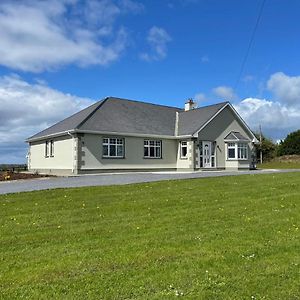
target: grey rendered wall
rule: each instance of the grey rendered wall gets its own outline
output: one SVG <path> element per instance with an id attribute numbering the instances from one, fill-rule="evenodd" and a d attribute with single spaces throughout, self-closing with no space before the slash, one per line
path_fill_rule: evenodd
<path id="1" fill-rule="evenodd" d="M 91 134 L 84 134 L 80 139 L 78 144 L 79 150 L 79 160 L 78 165 L 81 172 L 88 170 L 117 170 L 115 169 L 124 170 L 133 170 L 138 169 L 142 170 L 151 169 L 175 169 L 177 166 L 177 156 L 178 142 L 177 140 L 163 139 L 157 139 L 162 141 L 162 159 L 157 159 L 143 158 L 144 152 L 144 138 L 140 137 L 125 137 L 125 158 L 102 158 L 102 141 L 103 137 L 117 137 L 115 136 L 111 136 Z"/>
<path id="2" fill-rule="evenodd" d="M 74 154 L 73 147 L 73 139 L 69 136 L 60 137 L 54 138 L 54 157 L 45 157 L 45 140 L 36 142 L 31 142 L 29 148 L 29 159 L 28 157 L 29 170 L 43 172 L 41 173 L 66 174 L 71 173 L 73 166 L 73 158 Z"/>
<path id="3" fill-rule="evenodd" d="M 216 166 L 219 168 L 228 168 L 226 169 L 234 168 L 249 168 L 249 164 L 250 160 L 239 161 L 226 161 L 226 152 L 224 139 L 230 131 L 237 131 L 246 137 L 252 140 L 252 138 L 246 130 L 241 122 L 237 119 L 235 115 L 229 107 L 227 107 L 218 115 L 199 133 L 198 137 L 198 141 L 216 141 Z M 249 159 L 250 155 L 251 142 L 248 146 Z"/>

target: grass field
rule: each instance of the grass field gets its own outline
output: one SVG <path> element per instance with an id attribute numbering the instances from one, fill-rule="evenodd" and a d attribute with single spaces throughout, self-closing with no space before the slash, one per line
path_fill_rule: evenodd
<path id="1" fill-rule="evenodd" d="M 0 196 L 0 299 L 172 299 L 176 298 L 195 299 L 300 299 L 300 172 L 270 175 L 253 175 L 161 182 L 123 186 L 65 189 L 5 195 Z"/>

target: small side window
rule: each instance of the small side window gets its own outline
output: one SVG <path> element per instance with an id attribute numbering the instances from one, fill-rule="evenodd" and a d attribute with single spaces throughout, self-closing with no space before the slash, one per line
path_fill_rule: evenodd
<path id="1" fill-rule="evenodd" d="M 187 158 L 187 152 L 188 154 L 187 147 L 187 141 L 181 141 L 180 144 L 180 158 Z"/>
<path id="2" fill-rule="evenodd" d="M 45 156 L 46 158 L 49 157 L 49 143 L 47 140 L 45 143 Z"/>
<path id="3" fill-rule="evenodd" d="M 52 139 L 50 142 L 50 157 L 54 157 L 54 142 Z"/>

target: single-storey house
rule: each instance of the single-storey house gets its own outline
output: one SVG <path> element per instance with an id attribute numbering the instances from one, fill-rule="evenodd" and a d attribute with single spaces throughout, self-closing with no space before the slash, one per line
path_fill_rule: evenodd
<path id="1" fill-rule="evenodd" d="M 253 146 L 257 139 L 247 125 L 229 102 L 225 102 L 197 108 L 192 100 L 188 100 L 185 104 L 185 109 L 111 97 L 107 97 L 27 139 L 29 144 L 28 161 L 29 171 L 54 174 L 81 174 L 118 171 L 187 170 L 240 169 L 249 169 L 253 155 Z"/>

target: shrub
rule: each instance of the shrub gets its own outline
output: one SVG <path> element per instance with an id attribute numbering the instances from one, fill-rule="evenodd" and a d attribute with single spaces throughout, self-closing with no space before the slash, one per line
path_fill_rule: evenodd
<path id="1" fill-rule="evenodd" d="M 300 130 L 298 130 L 289 134 L 288 134 L 284 141 L 281 141 L 281 142 L 278 148 L 278 154 L 279 156 L 286 155 L 291 155 L 295 154 L 300 155 Z"/>

